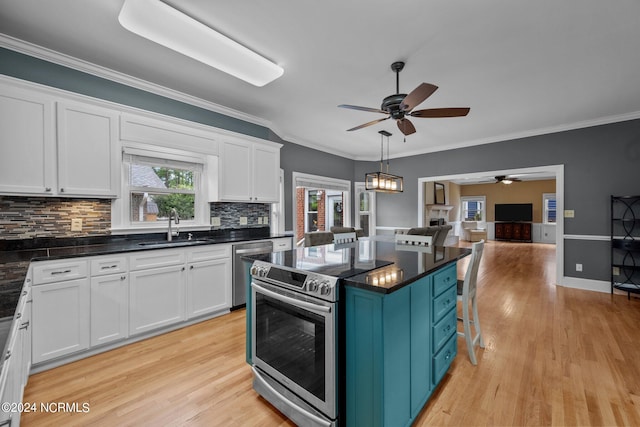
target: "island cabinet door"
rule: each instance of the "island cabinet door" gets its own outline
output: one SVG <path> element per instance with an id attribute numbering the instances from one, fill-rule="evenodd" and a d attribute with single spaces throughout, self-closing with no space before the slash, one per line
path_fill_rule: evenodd
<path id="1" fill-rule="evenodd" d="M 431 301 L 432 277 L 428 276 L 411 285 L 410 289 L 411 293 L 410 305 L 411 321 L 410 327 L 411 331 L 411 418 L 415 419 L 428 399 L 433 389 L 432 384 L 432 344 L 431 313 L 429 309 Z"/>
<path id="2" fill-rule="evenodd" d="M 411 418 L 411 384 L 410 309 L 410 287 L 386 295 L 355 288 L 347 287 L 346 292 L 346 406 L 347 426 L 400 426 L 409 425 Z"/>

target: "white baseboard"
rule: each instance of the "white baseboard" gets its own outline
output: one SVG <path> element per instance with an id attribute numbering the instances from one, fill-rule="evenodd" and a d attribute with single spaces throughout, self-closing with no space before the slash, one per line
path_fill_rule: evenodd
<path id="1" fill-rule="evenodd" d="M 597 280 L 580 278 L 564 276 L 558 284 L 560 286 L 571 288 L 600 292 L 607 293 L 611 293 L 611 283 L 607 281 L 603 281 Z"/>

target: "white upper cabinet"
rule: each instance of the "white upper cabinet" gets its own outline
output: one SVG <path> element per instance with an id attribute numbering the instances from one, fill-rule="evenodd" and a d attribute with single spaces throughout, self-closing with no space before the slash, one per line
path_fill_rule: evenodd
<path id="1" fill-rule="evenodd" d="M 222 142 L 220 148 L 220 178 L 219 197 L 221 201 L 229 201 L 267 203 L 278 202 L 279 194 L 280 145 L 274 144 L 274 146 L 248 141 L 235 140 Z"/>
<path id="2" fill-rule="evenodd" d="M 53 99 L 35 92 L 7 86 L 3 84 L 0 88 L 0 194 L 35 194 L 42 195 L 51 194 L 55 187 L 55 127 L 54 119 L 55 115 Z"/>
<path id="3" fill-rule="evenodd" d="M 88 104 L 63 100 L 46 92 L 11 84 L 3 81 L 0 85 L 0 180 L 0 194 L 13 195 L 32 195 L 78 197 L 113 198 L 119 194 L 118 137 L 119 112 Z"/>
<path id="4" fill-rule="evenodd" d="M 116 197 L 118 193 L 118 141 L 118 115 L 116 111 L 88 105 L 64 101 L 57 104 L 58 167 L 58 191 L 60 195 L 69 196 Z"/>

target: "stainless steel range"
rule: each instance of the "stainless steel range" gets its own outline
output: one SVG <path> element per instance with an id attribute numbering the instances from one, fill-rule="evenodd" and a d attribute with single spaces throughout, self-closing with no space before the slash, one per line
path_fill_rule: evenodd
<path id="1" fill-rule="evenodd" d="M 255 390 L 298 425 L 321 426 L 336 426 L 338 417 L 338 326 L 340 319 L 338 299 L 340 280 L 390 263 L 371 259 L 363 263 L 358 246 L 341 249 L 328 245 L 323 247 L 303 248 L 274 255 L 272 262 L 256 260 L 251 269 L 251 309 L 252 335 L 251 342 L 254 377 L 253 386 Z"/>

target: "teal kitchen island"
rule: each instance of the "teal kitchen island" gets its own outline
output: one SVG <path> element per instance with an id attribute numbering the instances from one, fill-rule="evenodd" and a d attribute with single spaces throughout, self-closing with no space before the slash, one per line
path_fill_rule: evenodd
<path id="1" fill-rule="evenodd" d="M 456 323 L 456 307 L 457 261 L 471 253 L 470 249 L 450 247 L 422 247 L 398 245 L 394 242 L 363 239 L 353 243 L 296 249 L 272 255 L 271 262 L 263 262 L 257 270 L 263 270 L 259 282 L 270 277 L 299 276 L 299 286 L 303 289 L 318 279 L 314 274 L 329 274 L 336 278 L 335 316 L 335 341 L 325 341 L 330 335 L 323 321 L 308 322 L 299 313 L 275 328 L 275 315 L 267 322 L 260 322 L 260 339 L 255 338 L 255 316 L 256 302 L 247 304 L 247 361 L 256 369 L 256 342 L 271 343 L 269 358 L 287 360 L 280 365 L 286 370 L 295 364 L 295 375 L 288 377 L 279 385 L 273 376 L 271 386 L 282 387 L 273 398 L 254 382 L 254 388 L 276 407 L 296 422 L 311 425 L 344 426 L 408 426 L 412 424 L 447 371 L 457 352 Z M 315 395 L 325 397 L 320 405 L 335 395 L 337 410 L 325 420 L 316 423 L 317 417 L 299 418 L 300 412 L 325 413 L 322 406 L 315 406 L 313 397 L 307 401 L 304 392 L 295 397 L 298 387 L 291 382 L 306 383 L 305 378 L 314 378 L 314 383 L 325 384 Z M 285 327 L 294 333 L 314 338 L 310 357 L 296 345 L 285 345 L 281 338 Z M 274 305 L 263 313 L 285 312 Z M 317 363 L 328 358 L 335 356 L 335 363 Z M 289 410 L 293 407 L 306 407 L 305 411 Z M 253 354 L 249 345 L 253 341 Z"/>
<path id="2" fill-rule="evenodd" d="M 345 371 L 344 379 L 343 426 L 407 426 L 411 425 L 448 369 L 457 352 L 456 309 L 457 260 L 469 254 L 469 249 L 443 247 L 425 248 L 401 248 L 390 243 L 378 242 L 378 254 L 394 264 L 346 279 L 343 286 Z"/>

